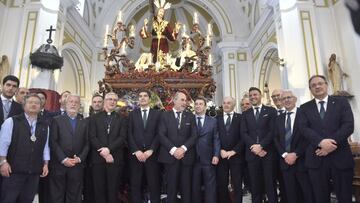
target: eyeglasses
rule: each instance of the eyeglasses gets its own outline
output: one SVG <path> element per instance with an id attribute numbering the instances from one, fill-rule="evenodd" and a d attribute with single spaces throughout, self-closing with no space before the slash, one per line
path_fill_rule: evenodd
<path id="1" fill-rule="evenodd" d="M 294 98 L 293 96 L 288 96 L 287 97 L 283 97 L 280 99 L 284 101 L 285 100 L 290 100 Z"/>
<path id="2" fill-rule="evenodd" d="M 277 95 L 273 95 L 270 97 L 274 99 L 275 98 L 280 98 L 280 94 L 275 94 Z"/>

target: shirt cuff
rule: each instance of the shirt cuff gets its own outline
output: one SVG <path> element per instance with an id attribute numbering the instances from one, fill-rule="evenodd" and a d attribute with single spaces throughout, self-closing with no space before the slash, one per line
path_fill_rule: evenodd
<path id="1" fill-rule="evenodd" d="M 173 156 L 177 148 L 175 147 L 171 148 L 172 149 L 168 152 Z"/>
<path id="2" fill-rule="evenodd" d="M 78 163 L 81 163 L 81 161 L 80 157 L 75 157 L 78 159 Z"/>
<path id="3" fill-rule="evenodd" d="M 187 147 L 184 145 L 182 145 L 181 148 L 182 148 L 186 151 L 185 152 L 187 151 Z"/>
<path id="4" fill-rule="evenodd" d="M 66 158 L 62 160 L 61 163 L 64 164 L 66 160 L 67 162 L 68 158 Z"/>
<path id="5" fill-rule="evenodd" d="M 281 155 L 283 158 L 287 158 L 286 157 L 288 154 L 289 153 L 285 152 Z"/>

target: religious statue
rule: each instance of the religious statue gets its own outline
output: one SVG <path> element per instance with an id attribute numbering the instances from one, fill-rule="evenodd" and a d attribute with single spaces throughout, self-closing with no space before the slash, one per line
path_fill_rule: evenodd
<path id="1" fill-rule="evenodd" d="M 10 74 L 10 66 L 8 58 L 6 55 L 3 55 L 0 62 L 0 81 L 2 81 L 3 77 L 4 77 L 9 74 Z"/>
<path id="2" fill-rule="evenodd" d="M 344 91 L 343 85 L 342 84 L 344 77 L 347 77 L 347 74 L 344 72 L 343 71 L 336 60 L 336 54 L 333 53 L 329 59 L 328 69 L 328 73 L 329 79 L 331 82 L 332 88 L 335 95 L 342 91 Z"/>
<path id="3" fill-rule="evenodd" d="M 153 63 L 158 66 L 163 65 L 166 60 L 167 55 L 169 52 L 169 46 L 168 41 L 175 41 L 181 27 L 181 24 L 177 22 L 174 29 L 171 27 L 168 21 L 164 20 L 165 10 L 170 8 L 171 4 L 163 0 L 155 0 L 154 4 L 158 9 L 155 16 L 153 20 L 151 34 L 148 30 L 148 19 L 144 19 L 144 25 L 140 31 L 140 36 L 144 39 L 152 37 L 152 39 L 150 51 L 153 57 Z"/>
<path id="4" fill-rule="evenodd" d="M 263 91 L 266 98 L 266 105 L 271 106 L 271 102 L 270 97 L 269 87 L 267 82 L 265 82 Z"/>

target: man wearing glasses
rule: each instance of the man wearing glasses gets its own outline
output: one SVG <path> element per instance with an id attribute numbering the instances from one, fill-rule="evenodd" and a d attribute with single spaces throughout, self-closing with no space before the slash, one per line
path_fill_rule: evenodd
<path id="1" fill-rule="evenodd" d="M 308 169 L 313 191 L 315 198 L 315 202 L 320 203 L 325 203 L 330 202 L 330 179 L 332 181 L 336 194 L 339 203 L 352 202 L 352 181 L 354 170 L 354 162 L 347 139 L 354 132 L 354 119 L 351 107 L 346 98 L 330 96 L 328 94 L 328 84 L 326 78 L 322 75 L 314 75 L 309 80 L 309 88 L 314 98 L 300 107 L 301 111 L 300 128 L 302 135 L 306 138 L 309 143 L 307 146 L 305 156 L 305 165 Z"/>

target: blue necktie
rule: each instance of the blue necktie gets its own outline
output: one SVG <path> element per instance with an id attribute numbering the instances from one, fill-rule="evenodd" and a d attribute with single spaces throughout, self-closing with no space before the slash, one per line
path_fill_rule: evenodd
<path id="1" fill-rule="evenodd" d="M 291 123 L 291 119 L 290 115 L 294 112 L 289 112 L 288 111 L 287 116 L 285 127 L 285 150 L 288 152 L 290 152 L 291 140 L 292 140 Z"/>
<path id="2" fill-rule="evenodd" d="M 325 115 L 325 110 L 324 105 L 325 101 L 319 101 L 320 105 L 321 105 L 320 108 L 320 113 L 319 111 L 321 119 L 323 119 Z"/>

